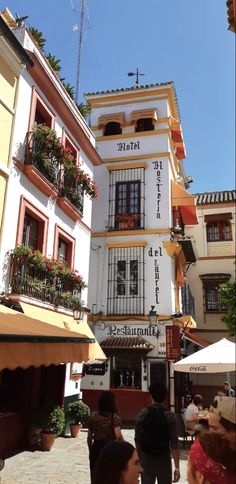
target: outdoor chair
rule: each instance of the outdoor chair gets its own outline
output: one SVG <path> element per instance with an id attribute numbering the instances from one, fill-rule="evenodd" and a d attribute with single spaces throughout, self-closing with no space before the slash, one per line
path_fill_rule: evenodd
<path id="1" fill-rule="evenodd" d="M 181 414 L 176 414 L 177 432 L 178 436 L 178 440 L 182 442 L 183 448 L 185 449 L 186 442 L 187 444 L 190 442 L 192 443 L 194 439 L 195 431 L 191 431 L 186 429 L 185 427 L 184 420 Z M 190 440 L 187 438 L 190 437 Z"/>

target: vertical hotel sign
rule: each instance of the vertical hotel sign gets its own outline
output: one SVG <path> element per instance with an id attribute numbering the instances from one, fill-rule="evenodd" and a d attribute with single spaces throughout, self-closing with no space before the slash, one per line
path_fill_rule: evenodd
<path id="1" fill-rule="evenodd" d="M 175 361 L 180 359 L 181 357 L 180 335 L 179 327 L 177 326 L 171 325 L 173 326 L 166 326 L 166 359 L 169 360 Z"/>

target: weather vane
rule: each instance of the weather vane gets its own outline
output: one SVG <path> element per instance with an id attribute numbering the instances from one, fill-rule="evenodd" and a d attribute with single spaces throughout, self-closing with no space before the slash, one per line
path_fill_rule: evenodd
<path id="1" fill-rule="evenodd" d="M 137 86 L 139 83 L 139 76 L 144 76 L 145 74 L 139 72 L 138 68 L 137 67 L 136 72 L 128 72 L 128 74 L 127 74 L 129 77 L 134 76 L 136 76 L 136 80 L 135 82 Z"/>

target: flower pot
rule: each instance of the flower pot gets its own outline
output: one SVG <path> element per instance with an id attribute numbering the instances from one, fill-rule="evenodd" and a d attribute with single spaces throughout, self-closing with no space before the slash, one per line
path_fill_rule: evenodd
<path id="1" fill-rule="evenodd" d="M 42 432 L 40 433 L 41 441 L 41 450 L 46 451 L 50 451 L 51 448 L 54 442 L 56 437 L 57 437 L 57 434 L 50 433 L 46 433 Z"/>
<path id="2" fill-rule="evenodd" d="M 76 438 L 78 435 L 80 431 L 81 427 L 81 425 L 79 424 L 70 424 L 71 436 L 72 438 Z"/>

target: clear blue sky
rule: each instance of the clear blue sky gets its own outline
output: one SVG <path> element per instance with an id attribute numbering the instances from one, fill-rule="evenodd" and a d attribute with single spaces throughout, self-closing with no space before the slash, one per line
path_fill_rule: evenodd
<path id="1" fill-rule="evenodd" d="M 146 74 L 141 79 L 141 83 L 148 84 L 173 80 L 176 87 L 187 154 L 184 164 L 186 175 L 194 177 L 194 182 L 190 187 L 190 192 L 226 190 L 235 188 L 235 57 L 235 35 L 228 30 L 226 0 L 85 0 L 85 16 L 83 45 L 81 55 L 80 84 L 80 102 L 83 98 L 83 93 L 133 86 L 134 79 L 126 74 L 137 69 Z M 0 1 L 1 11 L 6 5 L 12 13 L 20 16 L 29 15 L 28 23 L 42 31 L 47 40 L 45 51 L 50 52 L 61 60 L 61 77 L 65 77 L 67 82 L 75 86 L 76 78 L 79 31 L 74 29 L 80 18 L 80 0 L 9 0 L 4 2 Z"/>

